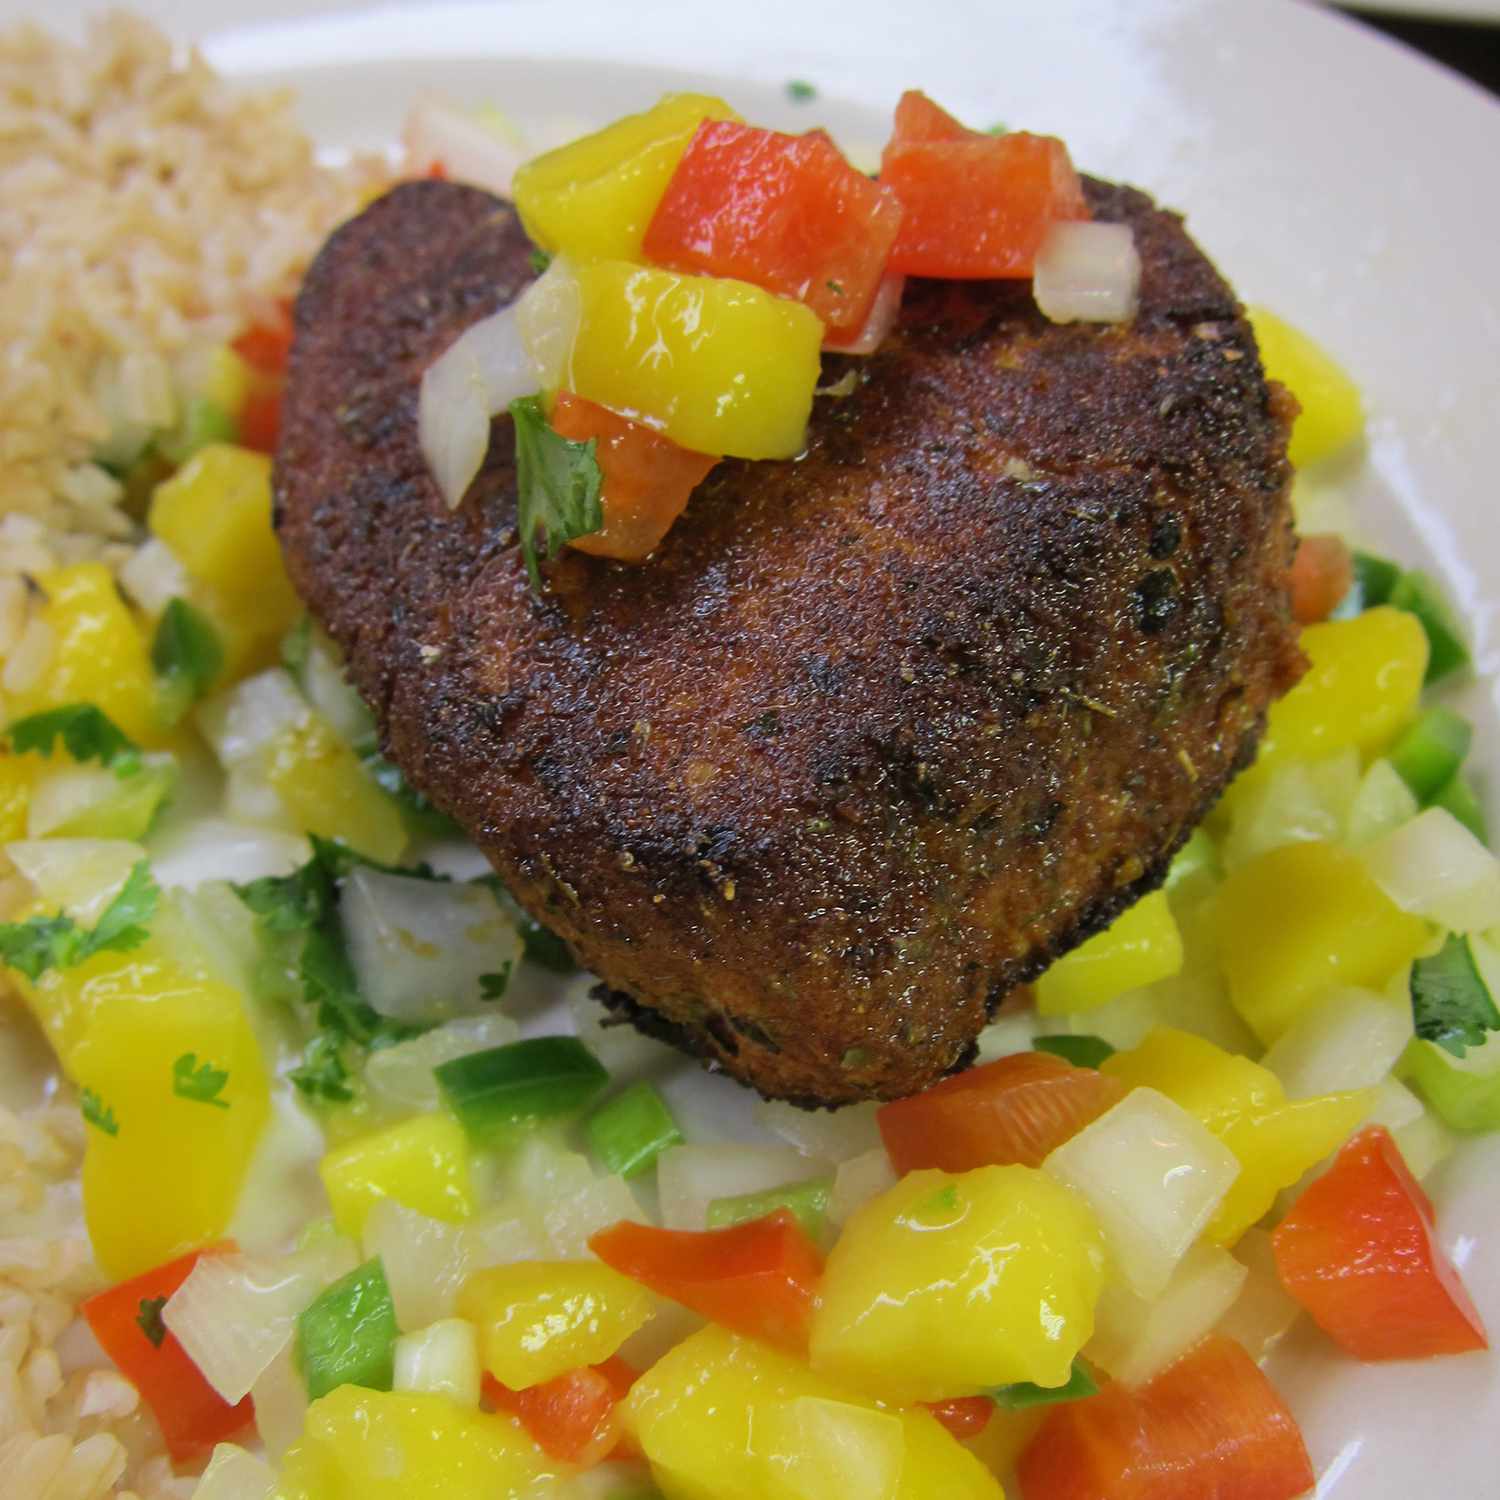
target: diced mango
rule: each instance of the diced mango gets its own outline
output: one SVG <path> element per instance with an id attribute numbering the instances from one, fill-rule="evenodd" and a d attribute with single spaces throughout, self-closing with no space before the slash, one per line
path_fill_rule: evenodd
<path id="1" fill-rule="evenodd" d="M 513 197 L 528 234 L 543 249 L 576 257 L 639 260 L 644 233 L 669 181 L 700 122 L 707 120 L 740 120 L 740 116 L 721 99 L 701 94 L 667 94 L 649 111 L 625 117 L 598 131 L 536 158 L 515 172 Z"/>
<path id="2" fill-rule="evenodd" d="M 156 688 L 147 643 L 138 621 L 121 596 L 108 569 L 100 563 L 82 563 L 41 574 L 37 581 L 48 597 L 39 616 L 53 634 L 53 653 L 48 667 L 30 688 L 8 695 L 7 712 L 14 719 L 52 708 L 81 703 L 95 704 L 131 738 L 146 745 L 160 745 L 166 738 L 155 716 Z"/>
<path id="3" fill-rule="evenodd" d="M 1198 1036 L 1167 1027 L 1158 1027 L 1136 1048 L 1113 1055 L 1100 1068 L 1130 1088 L 1154 1088 L 1196 1117 L 1234 1153 L 1242 1168 L 1204 1233 L 1215 1244 L 1231 1244 L 1270 1209 L 1278 1192 L 1298 1181 L 1307 1170 L 1334 1151 L 1369 1111 L 1370 1090 L 1349 1091 L 1289 1102 L 1277 1076 L 1249 1059 L 1229 1053 Z"/>
<path id="4" fill-rule="evenodd" d="M 5 752 L 0 754 L 0 843 L 6 843 L 25 837 L 31 792 L 39 772 L 45 764 L 43 758 L 33 754 L 18 755 Z"/>
<path id="5" fill-rule="evenodd" d="M 755 459 L 793 457 L 801 450 L 821 365 L 822 323 L 806 306 L 733 279 L 685 275 L 609 259 L 575 267 L 580 309 L 577 333 L 564 370 L 564 386 L 572 392 L 645 423 L 694 453 Z"/>
<path id="6" fill-rule="evenodd" d="M 1093 1310 L 1103 1281 L 1104 1240 L 1084 1199 L 1038 1170 L 1015 1165 L 986 1167 L 956 1175 L 928 1169 L 911 1173 L 853 1214 L 829 1257 L 810 1336 L 810 1362 L 815 1370 L 886 1399 L 938 1401 L 1021 1380 L 1055 1387 L 1069 1380 L 1075 1355 L 1092 1333 Z"/>
<path id="7" fill-rule="evenodd" d="M 1233 1005 L 1265 1045 L 1275 1041 L 1297 1016 L 1334 987 L 1352 985 L 1381 989 L 1392 974 L 1417 955 L 1429 941 L 1428 924 L 1398 908 L 1371 878 L 1355 853 L 1323 842 L 1302 842 L 1271 850 L 1232 872 L 1219 892 L 1216 921 L 1221 963 Z"/>
<path id="8" fill-rule="evenodd" d="M 436 1113 L 421 1115 L 347 1143 L 326 1154 L 319 1168 L 338 1229 L 356 1240 L 361 1237 L 368 1212 L 381 1198 L 390 1198 L 433 1219 L 460 1222 L 472 1216 L 475 1202 L 469 1167 L 468 1143 L 461 1126 L 450 1115 Z"/>
<path id="9" fill-rule="evenodd" d="M 286 1452 L 272 1500 L 498 1500 L 525 1495 L 530 1500 L 565 1494 L 568 1470 L 542 1453 L 515 1418 L 478 1412 L 437 1394 L 375 1391 L 344 1384 L 310 1405 L 301 1438 Z"/>
<path id="10" fill-rule="evenodd" d="M 1040 976 L 1035 986 L 1037 1012 L 1050 1016 L 1087 1010 L 1103 1004 L 1130 990 L 1176 975 L 1183 966 L 1183 942 L 1164 890 L 1150 892 L 1118 916 L 1108 927 L 1056 961 Z"/>
<path id="11" fill-rule="evenodd" d="M 681 1342 L 635 1382 L 622 1408 L 625 1423 L 651 1463 L 655 1480 L 668 1500 L 807 1500 L 801 1483 L 835 1462 L 840 1436 L 853 1430 L 856 1421 L 850 1409 L 877 1414 L 875 1401 L 818 1375 L 788 1355 L 711 1325 Z M 1003 1500 L 998 1482 L 924 1410 L 890 1412 L 900 1424 L 904 1452 L 891 1500 Z M 844 1457 L 844 1484 L 820 1493 L 874 1494 L 848 1481 L 862 1474 L 878 1487 L 887 1471 L 879 1453 Z M 887 1455 L 893 1433 L 881 1424 L 879 1442 Z"/>
<path id="12" fill-rule="evenodd" d="M 1302 408 L 1293 425 L 1288 452 L 1291 463 L 1299 469 L 1336 453 L 1357 440 L 1364 424 L 1359 389 L 1333 358 L 1309 336 L 1263 308 L 1251 308 L 1249 314 L 1267 376 L 1287 386 Z"/>
<path id="13" fill-rule="evenodd" d="M 491 1267 L 471 1275 L 460 1292 L 456 1309 L 480 1328 L 481 1359 L 487 1371 L 515 1391 L 542 1383 L 579 1366 L 607 1361 L 654 1313 L 654 1298 L 642 1286 L 597 1261 L 524 1261 Z"/>
<path id="14" fill-rule="evenodd" d="M 362 854 L 386 864 L 398 861 L 409 839 L 398 805 L 369 778 L 352 750 L 320 716 L 309 714 L 304 721 L 282 732 L 268 749 L 265 775 L 300 830 L 343 842 Z"/>
<path id="15" fill-rule="evenodd" d="M 274 660 L 280 640 L 301 613 L 301 605 L 286 574 L 271 518 L 270 458 L 231 444 L 209 444 L 154 490 L 148 515 L 149 529 L 172 549 L 193 582 L 194 600 L 219 627 L 226 656 L 226 675 L 232 679 Z"/>

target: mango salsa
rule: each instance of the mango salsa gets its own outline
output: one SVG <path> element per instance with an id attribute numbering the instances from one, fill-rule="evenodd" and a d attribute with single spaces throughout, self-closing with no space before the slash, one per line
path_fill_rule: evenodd
<path id="1" fill-rule="evenodd" d="M 681 1342 L 635 1382 L 623 1406 L 625 1425 L 651 1463 L 654 1480 L 668 1500 L 809 1500 L 812 1494 L 884 1495 L 893 1500 L 1003 1500 L 999 1483 L 924 1410 L 880 1412 L 873 1400 L 817 1374 L 787 1354 L 711 1325 Z M 901 1441 L 899 1472 L 892 1483 L 895 1432 L 880 1416 L 899 1422 Z M 851 1454 L 844 1443 L 855 1432 L 871 1437 L 873 1447 Z M 814 1490 L 810 1487 L 828 1472 L 843 1475 L 843 1486 Z"/>
<path id="2" fill-rule="evenodd" d="M 1429 943 L 1428 924 L 1397 907 L 1371 878 L 1356 854 L 1326 842 L 1304 842 L 1282 846 L 1252 860 L 1228 876 L 1219 894 L 1216 917 L 1221 963 L 1233 1006 L 1267 1046 L 1308 1007 L 1338 985 L 1380 987 Z"/>
<path id="3" fill-rule="evenodd" d="M 45 760 L 35 754 L 19 755 L 0 751 L 0 843 L 7 843 L 25 837 L 32 789 Z"/>
<path id="4" fill-rule="evenodd" d="M 437 1394 L 375 1391 L 344 1384 L 308 1407 L 302 1436 L 286 1453 L 271 1500 L 504 1500 L 525 1495 L 530 1500 L 563 1493 L 568 1470 L 543 1454 L 514 1417 L 481 1413 Z"/>
<path id="5" fill-rule="evenodd" d="M 1092 1009 L 1128 991 L 1177 974 L 1182 969 L 1184 953 L 1181 936 L 1164 890 L 1152 891 L 1121 913 L 1108 927 L 1056 961 L 1039 978 L 1035 987 L 1037 1013 L 1047 1017 Z"/>
<path id="6" fill-rule="evenodd" d="M 1092 1333 L 1093 1313 L 1104 1275 L 1104 1241 L 1085 1200 L 1038 1170 L 1021 1166 L 990 1166 L 956 1175 L 930 1169 L 913 1172 L 855 1212 L 829 1256 L 809 1341 L 810 1363 L 819 1372 L 892 1401 L 938 1401 L 1021 1380 L 1054 1387 L 1068 1381 L 1074 1357 Z"/>
<path id="7" fill-rule="evenodd" d="M 423 1114 L 369 1135 L 362 1136 L 327 1153 L 319 1168 L 329 1198 L 338 1230 L 359 1240 L 370 1208 L 386 1196 L 433 1219 L 459 1223 L 473 1215 L 475 1200 L 470 1176 L 467 1140 L 461 1127 L 451 1115 Z"/>
<path id="8" fill-rule="evenodd" d="M 1331 356 L 1309 336 L 1263 308 L 1251 308 L 1248 312 L 1267 376 L 1287 386 L 1302 408 L 1293 425 L 1288 451 L 1289 460 L 1299 469 L 1331 456 L 1353 443 L 1361 434 L 1363 419 L 1360 395 L 1355 384 Z"/>
<path id="9" fill-rule="evenodd" d="M 580 259 L 598 258 L 640 260 L 644 233 L 669 180 L 701 121 L 741 118 L 722 98 L 686 93 L 666 95 L 650 110 L 623 118 L 603 129 L 536 158 L 516 171 L 513 187 L 514 200 L 528 234 L 541 248 Z"/>

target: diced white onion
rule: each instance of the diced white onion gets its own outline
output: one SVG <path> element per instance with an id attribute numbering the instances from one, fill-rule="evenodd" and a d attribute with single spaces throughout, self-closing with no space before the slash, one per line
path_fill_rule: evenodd
<path id="1" fill-rule="evenodd" d="M 541 1216 L 542 1224 L 552 1254 L 563 1259 L 583 1259 L 589 1256 L 588 1241 L 598 1232 L 624 1220 L 642 1221 L 646 1218 L 628 1185 L 619 1176 L 598 1176 L 574 1193 L 545 1204 Z"/>
<path id="2" fill-rule="evenodd" d="M 1032 1050 L 1033 1039 L 1039 1034 L 1045 1034 L 1043 1023 L 1032 1006 L 1026 1005 L 1003 1014 L 981 1031 L 977 1039 L 977 1063 L 985 1063 L 1020 1052 Z"/>
<path id="3" fill-rule="evenodd" d="M 288 1340 L 276 1357 L 252 1386 L 250 1393 L 254 1408 L 256 1430 L 269 1458 L 279 1463 L 286 1450 L 301 1437 L 308 1403 L 306 1388 L 296 1366 L 295 1341 Z"/>
<path id="4" fill-rule="evenodd" d="M 888 274 L 882 278 L 868 313 L 860 328 L 843 336 L 831 333 L 825 337 L 823 348 L 827 351 L 860 356 L 874 354 L 889 335 L 899 318 L 906 278 L 902 275 Z"/>
<path id="5" fill-rule="evenodd" d="M 380 1257 L 400 1327 L 422 1327 L 452 1315 L 458 1289 L 471 1268 L 469 1244 L 462 1226 L 432 1219 L 389 1198 L 381 1198 L 370 1209 L 361 1236 L 365 1257 Z"/>
<path id="6" fill-rule="evenodd" d="M 1236 1340 L 1258 1362 L 1271 1352 L 1298 1318 L 1301 1308 L 1283 1287 L 1276 1269 L 1270 1233 L 1258 1228 L 1250 1228 L 1237 1243 L 1232 1254 L 1248 1272 L 1237 1298 L 1218 1323 L 1218 1331 Z"/>
<path id="7" fill-rule="evenodd" d="M 476 1326 L 465 1319 L 449 1317 L 397 1338 L 394 1351 L 394 1390 L 441 1394 L 465 1406 L 477 1406 L 480 1393 L 480 1364 Z"/>
<path id="8" fill-rule="evenodd" d="M 76 921 L 92 923 L 118 892 L 135 864 L 146 857 L 140 845 L 122 840 L 48 838 L 16 841 L 4 846 L 4 852 L 22 876 L 33 885 L 38 899 L 51 909 L 62 909 Z"/>
<path id="9" fill-rule="evenodd" d="M 1197 1244 L 1184 1256 L 1160 1297 L 1147 1302 L 1116 1280 L 1107 1280 L 1096 1311 L 1094 1336 L 1088 1355 L 1125 1384 L 1136 1385 L 1147 1381 L 1211 1331 L 1239 1297 L 1248 1275 L 1246 1267 L 1221 1248 Z"/>
<path id="10" fill-rule="evenodd" d="M 1226 869 L 1234 869 L 1263 853 L 1288 844 L 1306 841 L 1337 841 L 1343 834 L 1348 812 L 1356 797 L 1361 779 L 1357 754 L 1352 750 L 1319 763 L 1296 763 L 1283 769 L 1251 793 L 1237 812 L 1228 836 L 1220 851 Z"/>
<path id="11" fill-rule="evenodd" d="M 705 1230 L 708 1204 L 718 1198 L 762 1191 L 807 1177 L 808 1159 L 792 1148 L 733 1144 L 676 1145 L 663 1152 L 657 1159 L 657 1180 L 663 1225 L 668 1229 Z"/>
<path id="12" fill-rule="evenodd" d="M 835 1173 L 833 1190 L 830 1198 L 829 1217 L 834 1224 L 841 1226 L 863 1205 L 895 1185 L 897 1176 L 883 1147 L 877 1147 L 859 1156 L 840 1163 Z"/>
<path id="13" fill-rule="evenodd" d="M 455 1058 L 513 1042 L 520 1037 L 519 1025 L 507 1015 L 492 1013 L 454 1019 L 415 1038 L 371 1053 L 365 1065 L 365 1083 L 373 1105 L 392 1116 L 431 1112 L 442 1105 L 433 1069 Z"/>
<path id="14" fill-rule="evenodd" d="M 1372 991 L 1350 988 L 1332 992 L 1312 1009 L 1303 1013 L 1266 1053 L 1261 1062 L 1279 1077 L 1291 1099 L 1303 1099 L 1325 1094 L 1376 1086 L 1387 1076 L 1414 1035 L 1410 1004 L 1398 1005 Z"/>
<path id="15" fill-rule="evenodd" d="M 618 1019 L 589 993 L 589 988 L 575 988 L 567 995 L 567 1007 L 576 1035 L 615 1079 L 639 1074 L 655 1065 L 678 1060 L 680 1055 L 666 1044 L 646 1035 L 629 1022 Z"/>
<path id="16" fill-rule="evenodd" d="M 805 1110 L 780 1101 L 759 1101 L 753 1110 L 757 1123 L 786 1142 L 805 1157 L 813 1158 L 820 1163 L 837 1163 L 862 1154 L 879 1146 L 881 1139 L 876 1121 L 879 1105 L 873 1102 L 849 1105 L 833 1110 Z"/>
<path id="17" fill-rule="evenodd" d="M 418 420 L 420 446 L 447 505 L 455 509 L 482 465 L 489 441 L 490 418 L 505 410 L 512 400 L 534 394 L 543 384 L 522 337 L 517 303 L 512 303 L 468 328 L 424 373 L 420 386 Z"/>
<path id="18" fill-rule="evenodd" d="M 1211 1218 L 1241 1171 L 1235 1155 L 1194 1117 L 1155 1090 L 1135 1088 L 1127 1097 L 1053 1152 L 1042 1165 L 1050 1175 L 1082 1194 L 1094 1209 L 1117 1267 L 1136 1295 L 1151 1301 L 1163 1292 L 1177 1266 Z"/>
<path id="19" fill-rule="evenodd" d="M 567 1259 L 587 1257 L 587 1240 L 600 1230 L 625 1219 L 644 1220 L 644 1214 L 627 1184 L 617 1176 L 597 1174 L 586 1156 L 564 1149 L 544 1135 L 533 1135 L 518 1149 L 508 1167 L 509 1212 L 535 1217 L 550 1254 Z"/>
<path id="20" fill-rule="evenodd" d="M 1456 1137 L 1432 1111 L 1424 1106 L 1409 1089 L 1394 1080 L 1387 1080 L 1376 1105 L 1366 1123 L 1385 1124 L 1409 1169 L 1419 1180 L 1424 1178 L 1452 1152 Z M 1410 1103 L 1417 1106 L 1415 1113 L 1409 1113 Z"/>
<path id="21" fill-rule="evenodd" d="M 236 1254 L 202 1256 L 163 1309 L 162 1319 L 207 1381 L 226 1402 L 237 1405 L 292 1336 L 297 1317 L 327 1284 L 330 1259 L 320 1248 L 273 1261 Z"/>
<path id="22" fill-rule="evenodd" d="M 154 617 L 161 614 L 174 597 L 186 597 L 190 591 L 186 572 L 175 553 L 160 538 L 151 538 L 134 551 L 119 570 L 117 576 L 124 590 L 149 615 Z"/>
<path id="23" fill-rule="evenodd" d="M 349 680 L 336 647 L 320 630 L 310 630 L 305 661 L 301 669 L 300 682 L 304 694 L 311 705 L 346 743 L 354 744 L 373 731 L 373 717 L 367 705 Z"/>
<path id="24" fill-rule="evenodd" d="M 448 179 L 485 188 L 499 196 L 510 197 L 513 174 L 529 155 L 522 142 L 499 133 L 483 116 L 464 113 L 434 99 L 421 99 L 410 109 L 402 130 L 404 153 L 403 170 L 407 176 L 423 176 L 439 165 Z"/>
<path id="25" fill-rule="evenodd" d="M 515 305 L 518 327 L 537 377 L 537 386 L 545 390 L 571 387 L 570 363 L 582 316 L 581 292 L 571 263 L 565 255 L 556 255 L 541 278 L 526 289 Z"/>
<path id="26" fill-rule="evenodd" d="M 489 890 L 481 885 L 426 880 L 359 867 L 344 881 L 340 904 L 341 923 L 362 998 L 384 1016 L 416 1023 L 491 1007 L 496 1002 L 483 1000 L 480 975 L 506 973 L 521 959 L 521 940 Z"/>
<path id="27" fill-rule="evenodd" d="M 1128 225 L 1060 220 L 1051 226 L 1036 254 L 1033 276 L 1033 293 L 1039 309 L 1054 323 L 1087 322 L 1120 323 L 1135 316 L 1142 265 Z"/>
<path id="28" fill-rule="evenodd" d="M 298 728 L 310 720 L 311 712 L 291 675 L 278 667 L 246 679 L 228 691 L 202 702 L 196 711 L 196 722 L 222 765 L 229 770 L 257 762 L 273 741 L 289 730 Z"/>
<path id="29" fill-rule="evenodd" d="M 490 1266 L 543 1258 L 548 1254 L 548 1245 L 543 1231 L 531 1215 L 516 1205 L 502 1204 L 466 1224 L 464 1232 L 466 1251 L 471 1269 L 476 1270 Z"/>
<path id="30" fill-rule="evenodd" d="M 275 1472 L 263 1459 L 234 1444 L 221 1443 L 215 1446 L 211 1457 L 192 1493 L 192 1500 L 267 1500 L 275 1486 Z"/>
<path id="31" fill-rule="evenodd" d="M 1411 821 L 1360 850 L 1366 869 L 1396 905 L 1456 933 L 1482 932 L 1500 920 L 1500 864 L 1470 831 L 1443 808 L 1431 806 Z"/>
<path id="32" fill-rule="evenodd" d="M 1381 758 L 1372 763 L 1363 777 L 1347 818 L 1346 839 L 1351 846 L 1359 847 L 1387 834 L 1416 817 L 1419 807 L 1416 797 L 1388 759 Z"/>
<path id="33" fill-rule="evenodd" d="M 242 884 L 266 876 L 286 876 L 308 860 L 309 846 L 305 836 L 284 830 L 213 817 L 188 819 L 158 840 L 153 840 L 152 863 L 154 876 L 163 887 L 197 888 L 208 882 L 226 881 Z"/>

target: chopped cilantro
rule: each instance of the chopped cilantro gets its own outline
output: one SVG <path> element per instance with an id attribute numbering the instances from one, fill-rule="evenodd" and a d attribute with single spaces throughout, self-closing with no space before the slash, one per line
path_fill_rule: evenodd
<path id="1" fill-rule="evenodd" d="M 1500 1013 L 1477 966 L 1468 939 L 1450 934 L 1438 954 L 1416 960 L 1411 971 L 1410 990 L 1416 1036 L 1434 1043 L 1458 1058 L 1464 1058 L 1469 1047 L 1482 1046 L 1491 1032 L 1500 1032 Z"/>
<path id="2" fill-rule="evenodd" d="M 229 1101 L 218 1097 L 228 1080 L 228 1071 L 214 1068 L 206 1059 L 200 1066 L 195 1053 L 189 1052 L 177 1058 L 173 1065 L 173 1091 L 177 1096 L 223 1109 L 230 1108 Z"/>
<path id="3" fill-rule="evenodd" d="M 147 935 L 146 924 L 155 912 L 159 892 L 145 859 L 137 862 L 92 929 L 85 929 L 61 912 L 51 917 L 35 916 L 22 923 L 0 923 L 0 960 L 34 982 L 50 969 L 71 968 L 103 950 L 128 951 L 142 943 Z"/>
<path id="4" fill-rule="evenodd" d="M 1009 133 L 1009 126 L 1004 122 L 996 122 L 988 126 L 985 133 L 991 136 L 1002 136 Z"/>
<path id="5" fill-rule="evenodd" d="M 807 103 L 817 99 L 817 88 L 812 84 L 804 80 L 795 79 L 787 82 L 785 89 L 788 98 L 795 103 Z"/>
<path id="6" fill-rule="evenodd" d="M 1014 1410 L 1081 1399 L 1098 1394 L 1098 1385 L 1087 1365 L 1080 1359 L 1075 1358 L 1069 1380 L 1059 1387 L 1046 1387 L 1027 1382 L 1019 1382 L 989 1389 L 986 1393 L 1003 1409 Z"/>
<path id="7" fill-rule="evenodd" d="M 507 992 L 514 964 L 508 960 L 497 972 L 479 974 L 481 1000 L 492 1001 L 501 999 Z"/>
<path id="8" fill-rule="evenodd" d="M 157 626 L 151 650 L 152 663 L 159 681 L 161 713 L 166 724 L 177 724 L 195 701 L 206 693 L 223 666 L 224 654 L 217 630 L 205 615 L 179 596 L 168 603 Z"/>
<path id="9" fill-rule="evenodd" d="M 166 1295 L 153 1298 L 142 1298 L 139 1302 L 136 1322 L 144 1335 L 154 1347 L 161 1348 L 167 1332 L 162 1313 L 167 1300 Z"/>
<path id="10" fill-rule="evenodd" d="M 311 617 L 305 612 L 281 640 L 280 655 L 283 666 L 301 683 L 310 652 L 312 626 Z"/>
<path id="11" fill-rule="evenodd" d="M 1115 1049 L 1102 1038 L 1087 1034 L 1056 1034 L 1035 1036 L 1032 1043 L 1034 1050 L 1053 1054 L 1078 1067 L 1096 1068 L 1113 1054 Z"/>
<path id="12" fill-rule="evenodd" d="M 533 273 L 539 276 L 545 273 L 551 263 L 553 258 L 552 254 L 535 246 L 529 253 L 529 264 Z"/>
<path id="13" fill-rule="evenodd" d="M 561 437 L 547 423 L 538 396 L 515 399 L 509 406 L 515 429 L 517 480 L 517 520 L 522 550 L 534 591 L 541 593 L 542 584 L 538 561 L 538 530 L 542 531 L 541 558 L 553 557 L 568 540 L 598 531 L 604 523 L 601 504 L 602 474 L 596 458 L 597 439 L 579 442 Z"/>
<path id="14" fill-rule="evenodd" d="M 119 1132 L 118 1123 L 111 1109 L 105 1105 L 100 1097 L 94 1090 L 86 1088 L 82 1091 L 81 1102 L 81 1111 L 86 1122 L 93 1125 L 104 1133 L 112 1137 L 117 1136 Z"/>
<path id="15" fill-rule="evenodd" d="M 59 737 L 68 753 L 76 761 L 97 760 L 123 777 L 140 770 L 140 749 L 96 704 L 78 703 L 40 712 L 15 721 L 6 728 L 5 735 L 13 752 L 50 754 Z"/>
<path id="16" fill-rule="evenodd" d="M 566 974 L 576 972 L 578 966 L 567 943 L 551 930 L 527 917 L 520 926 L 524 955 L 526 959 L 553 973 Z"/>

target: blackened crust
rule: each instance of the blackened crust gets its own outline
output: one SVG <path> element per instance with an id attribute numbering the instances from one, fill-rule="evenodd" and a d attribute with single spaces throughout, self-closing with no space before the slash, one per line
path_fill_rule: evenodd
<path id="1" fill-rule="evenodd" d="M 458 512 L 447 512 L 419 454 L 415 410 L 421 370 L 470 323 L 508 301 L 529 278 L 527 242 L 508 206 L 475 189 L 433 181 L 400 186 L 332 237 L 302 290 L 275 482 L 278 524 L 296 586 L 347 653 L 393 757 L 413 782 L 466 827 L 529 910 L 563 935 L 625 1008 L 768 1095 L 825 1103 L 918 1090 L 965 1058 L 993 1003 L 1159 880 L 1168 858 L 1252 750 L 1267 706 L 1301 671 L 1285 593 L 1290 554 L 1285 397 L 1267 383 L 1236 299 L 1173 217 L 1133 190 L 1088 183 L 1095 217 L 1131 223 L 1144 263 L 1141 312 L 1123 329 L 1050 325 L 1035 311 L 1028 284 L 911 284 L 897 337 L 870 361 L 828 360 L 827 379 L 858 370 L 854 394 L 818 399 L 806 454 L 795 463 L 721 463 L 649 565 L 629 568 L 568 552 L 535 599 L 516 548 L 512 430 L 498 420 L 486 468 Z"/>

